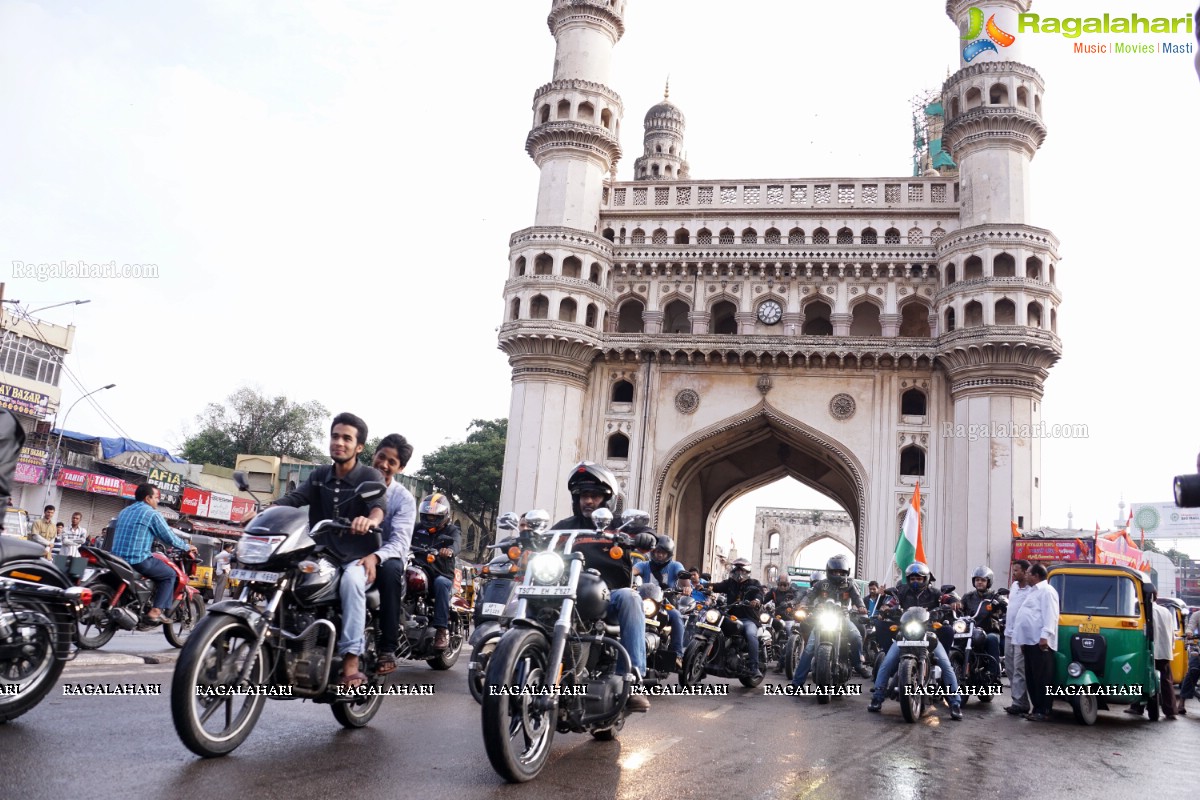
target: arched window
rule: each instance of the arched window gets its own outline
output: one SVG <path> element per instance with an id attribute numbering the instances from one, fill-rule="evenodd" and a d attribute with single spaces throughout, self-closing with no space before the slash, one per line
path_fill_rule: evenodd
<path id="1" fill-rule="evenodd" d="M 903 393 L 901 399 L 901 414 L 905 416 L 925 416 L 927 412 L 927 399 L 925 393 L 916 388 L 911 388 Z"/>
<path id="2" fill-rule="evenodd" d="M 645 245 L 645 233 L 643 229 L 637 227 L 631 234 L 631 244 L 638 245 Z"/>
<path id="3" fill-rule="evenodd" d="M 553 260 L 551 256 L 545 253 L 542 253 L 535 257 L 534 266 L 534 273 L 537 275 L 548 275 L 552 274 L 553 268 Z"/>
<path id="4" fill-rule="evenodd" d="M 1057 312 L 1055 308 L 1051 308 L 1050 316 L 1051 330 L 1052 332 L 1056 333 L 1057 329 Z"/>
<path id="5" fill-rule="evenodd" d="M 674 244 L 683 244 L 685 245 L 690 243 L 690 236 L 687 228 L 682 228 L 677 229 L 674 235 Z"/>
<path id="6" fill-rule="evenodd" d="M 576 319 L 577 311 L 577 304 L 575 300 L 570 298 L 565 298 L 560 302 L 559 321 L 574 323 Z"/>
<path id="7" fill-rule="evenodd" d="M 923 232 L 921 228 L 917 227 L 909 228 L 908 235 L 908 243 L 911 245 L 920 245 L 923 241 Z"/>
<path id="8" fill-rule="evenodd" d="M 525 257 L 521 256 L 516 260 L 515 264 L 516 276 L 524 276 L 526 273 L 526 266 L 527 262 Z"/>
<path id="9" fill-rule="evenodd" d="M 954 331 L 956 326 L 956 321 L 955 310 L 952 308 L 948 308 L 945 313 L 945 331 L 948 332 Z"/>
<path id="10" fill-rule="evenodd" d="M 1026 279 L 1042 281 L 1042 264 L 1041 260 L 1035 257 L 1029 257 L 1026 261 Z"/>
<path id="11" fill-rule="evenodd" d="M 968 90 L 965 96 L 965 106 L 967 111 L 983 106 L 982 91 L 976 87 Z"/>
<path id="12" fill-rule="evenodd" d="M 996 302 L 995 309 L 995 325 L 1016 325 L 1016 311 L 1014 301 L 1007 299 L 1002 299 Z"/>
<path id="13" fill-rule="evenodd" d="M 1036 114 L 1041 114 L 1041 104 L 1040 95 L 1034 94 L 1034 110 Z"/>
<path id="14" fill-rule="evenodd" d="M 865 228 L 861 234 L 861 244 L 866 245 L 876 245 L 878 242 L 878 238 L 876 230 L 872 228 Z"/>
<path id="15" fill-rule="evenodd" d="M 589 276 L 589 281 L 597 285 L 601 285 L 601 268 L 599 264 L 595 262 L 593 262 L 590 267 Z"/>
<path id="16" fill-rule="evenodd" d="M 901 321 L 899 331 L 899 337 L 928 337 L 932 335 L 929 320 L 929 307 L 919 302 L 911 302 L 901 308 Z"/>
<path id="17" fill-rule="evenodd" d="M 1015 277 L 1015 260 L 1009 253 L 1001 253 L 994 258 L 993 263 L 993 277 Z"/>
<path id="18" fill-rule="evenodd" d="M 824 227 L 818 227 L 813 233 L 812 240 L 813 244 L 829 244 L 829 233 Z"/>
<path id="19" fill-rule="evenodd" d="M 615 234 L 612 228 L 606 228 L 603 232 L 603 237 L 611 242 L 615 242 Z"/>
<path id="20" fill-rule="evenodd" d="M 983 277 L 983 264 L 981 259 L 977 256 L 972 256 L 967 258 L 964 264 L 964 280 L 978 279 Z"/>
<path id="21" fill-rule="evenodd" d="M 980 302 L 976 301 L 972 301 L 967 303 L 964 309 L 964 327 L 970 328 L 983 325 L 983 308 Z"/>
<path id="22" fill-rule="evenodd" d="M 706 228 L 701 228 L 697 234 L 697 244 L 702 245 L 712 245 L 712 232 Z"/>
<path id="23" fill-rule="evenodd" d="M 947 265 L 946 274 L 946 285 L 948 286 L 956 282 L 956 269 L 955 264 L 951 263 Z"/>
<path id="24" fill-rule="evenodd" d="M 613 403 L 632 403 L 634 398 L 634 386 L 629 380 L 619 380 L 613 386 L 611 399 Z"/>
<path id="25" fill-rule="evenodd" d="M 848 227 L 844 227 L 839 229 L 836 236 L 836 240 L 838 244 L 853 244 L 853 232 Z"/>
<path id="26" fill-rule="evenodd" d="M 568 256 L 563 262 L 562 273 L 564 277 L 577 278 L 581 278 L 582 264 L 580 259 L 574 256 Z"/>
<path id="27" fill-rule="evenodd" d="M 951 102 L 951 119 L 960 115 L 960 102 L 958 98 L 953 98 Z"/>
<path id="28" fill-rule="evenodd" d="M 805 240 L 805 233 L 803 229 L 797 227 L 790 230 L 788 236 L 788 244 L 803 244 Z"/>
<path id="29" fill-rule="evenodd" d="M 612 129 L 612 113 L 608 108 L 602 110 L 601 115 L 601 124 L 607 129 Z"/>
<path id="30" fill-rule="evenodd" d="M 629 453 L 629 438 L 624 434 L 618 432 L 609 437 L 607 445 L 607 457 L 610 459 L 628 459 Z"/>
<path id="31" fill-rule="evenodd" d="M 662 332 L 666 334 L 685 334 L 691 332 L 691 325 L 689 319 L 690 308 L 687 303 L 679 299 L 675 299 L 668 303 L 664 309 L 663 326 Z"/>
<path id="32" fill-rule="evenodd" d="M 577 115 L 577 119 L 582 122 L 589 123 L 594 123 L 595 119 L 595 113 L 593 105 L 588 102 L 584 102 L 579 105 Z"/>
<path id="33" fill-rule="evenodd" d="M 743 244 L 758 244 L 758 236 L 756 230 L 752 228 L 748 228 L 742 231 L 742 240 Z"/>
<path id="34" fill-rule="evenodd" d="M 539 121 L 543 124 L 548 122 L 550 118 L 550 108 L 549 104 L 544 104 L 541 108 L 539 114 Z"/>
<path id="35" fill-rule="evenodd" d="M 655 245 L 665 245 L 667 242 L 667 232 L 661 228 L 657 228 L 652 235 L 652 243 Z"/>
<path id="36" fill-rule="evenodd" d="M 1027 89 L 1023 86 L 1019 86 L 1017 89 L 1017 105 L 1022 108 L 1029 109 L 1028 94 Z"/>
<path id="37" fill-rule="evenodd" d="M 733 244 L 735 241 L 735 235 L 733 230 L 728 228 L 723 228 L 719 234 L 719 244 Z"/>
<path id="38" fill-rule="evenodd" d="M 733 303 L 726 301 L 720 301 L 713 306 L 711 311 L 710 334 L 737 334 L 736 309 Z"/>
<path id="39" fill-rule="evenodd" d="M 1031 327 L 1042 328 L 1042 308 L 1041 304 L 1035 301 L 1028 304 L 1027 311 L 1027 325 Z"/>
<path id="40" fill-rule="evenodd" d="M 777 531 L 772 531 L 769 535 L 767 548 L 769 551 L 776 552 L 780 549 L 781 539 L 781 534 Z"/>
<path id="41" fill-rule="evenodd" d="M 1055 278 L 1055 265 L 1051 264 L 1049 267 L 1049 282 L 1053 285 L 1056 283 Z"/>
<path id="42" fill-rule="evenodd" d="M 547 319 L 548 315 L 549 303 L 548 299 L 544 296 L 539 294 L 534 296 L 530 302 L 530 319 Z"/>
<path id="43" fill-rule="evenodd" d="M 557 119 L 570 119 L 571 105 L 569 101 L 564 99 L 559 102 L 557 106 Z"/>
<path id="44" fill-rule="evenodd" d="M 515 320 L 520 318 L 520 298 L 514 298 L 511 302 L 509 320 Z"/>
<path id="45" fill-rule="evenodd" d="M 830 336 L 834 333 L 830 317 L 832 312 L 832 307 L 820 299 L 809 303 L 804 309 L 805 319 L 802 329 L 802 335 Z"/>
<path id="46" fill-rule="evenodd" d="M 899 230 L 895 228 L 890 228 L 885 231 L 884 244 L 900 244 L 901 239 Z"/>
<path id="47" fill-rule="evenodd" d="M 917 445 L 909 445 L 901 450 L 900 455 L 900 473 L 903 476 L 916 477 L 925 477 L 925 451 Z"/>
<path id="48" fill-rule="evenodd" d="M 597 328 L 598 307 L 593 303 L 588 305 L 586 312 L 585 324 L 591 328 Z"/>
<path id="49" fill-rule="evenodd" d="M 850 335 L 855 336 L 881 336 L 882 332 L 879 307 L 870 302 L 861 302 L 852 309 L 852 317 Z"/>
<path id="50" fill-rule="evenodd" d="M 769 244 L 781 244 L 781 234 L 779 230 L 772 227 L 767 230 L 764 236 L 764 243 Z"/>
<path id="51" fill-rule="evenodd" d="M 1009 105 L 1009 92 L 1007 86 L 1001 83 L 997 83 L 992 86 L 989 91 L 989 103 L 992 105 Z"/>
<path id="52" fill-rule="evenodd" d="M 640 333 L 644 332 L 643 312 L 645 307 L 642 302 L 636 299 L 628 299 L 618 308 L 617 333 Z"/>

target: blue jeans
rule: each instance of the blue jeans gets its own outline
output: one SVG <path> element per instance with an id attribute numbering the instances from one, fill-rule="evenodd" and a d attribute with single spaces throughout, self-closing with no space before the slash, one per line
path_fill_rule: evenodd
<path id="1" fill-rule="evenodd" d="M 645 618 L 641 596 L 632 588 L 623 588 L 611 592 L 606 619 L 608 623 L 618 625 L 620 630 L 619 641 L 629 655 L 633 669 L 641 676 L 645 676 L 646 666 Z"/>
<path id="2" fill-rule="evenodd" d="M 1194 698 L 1197 681 L 1200 680 L 1200 655 L 1190 657 L 1187 671 L 1181 685 L 1181 692 L 1180 697 L 1185 700 Z"/>
<path id="3" fill-rule="evenodd" d="M 748 669 L 752 672 L 759 671 L 759 642 L 757 634 L 757 625 L 754 621 L 747 619 L 740 620 L 746 639 L 748 648 Z"/>
<path id="4" fill-rule="evenodd" d="M 670 642 L 671 652 L 678 658 L 682 657 L 684 650 L 685 623 L 680 612 L 674 609 L 668 609 L 667 614 L 671 625 Z"/>
<path id="5" fill-rule="evenodd" d="M 338 641 L 337 648 L 340 655 L 352 654 L 357 656 L 363 652 L 364 644 L 364 633 L 366 622 L 366 604 L 365 597 L 367 586 L 365 569 L 356 560 L 342 565 L 342 573 L 339 586 L 342 614 L 342 627 Z"/>
<path id="6" fill-rule="evenodd" d="M 434 611 L 432 623 L 434 627 L 443 629 L 448 628 L 449 609 L 453 585 L 452 579 L 439 575 L 434 578 L 433 584 L 434 594 Z"/>
<path id="7" fill-rule="evenodd" d="M 987 637 L 986 651 L 990 657 L 988 667 L 991 677 L 998 681 L 1000 678 L 1000 638 L 998 634 L 988 632 Z"/>
<path id="8" fill-rule="evenodd" d="M 175 570 L 166 563 L 152 556 L 142 561 L 132 565 L 136 571 L 153 581 L 155 588 L 152 606 L 166 612 L 170 609 L 175 588 L 177 577 Z"/>
<path id="9" fill-rule="evenodd" d="M 873 701 L 883 703 L 888 682 L 897 669 L 901 653 L 898 642 L 893 642 L 880 666 L 876 679 L 872 697 Z M 935 661 L 942 671 L 942 679 L 953 693 L 949 699 L 951 707 L 957 707 L 961 705 L 961 697 L 958 693 L 958 682 L 952 666 L 944 648 L 939 642 L 934 652 Z"/>
<path id="10" fill-rule="evenodd" d="M 798 664 L 792 680 L 793 685 L 802 686 L 807 678 L 816 649 L 818 638 L 817 630 L 814 630 L 810 635 Z M 852 667 L 858 667 L 862 662 L 862 635 L 852 624 L 848 632 L 850 643 L 850 658 Z"/>

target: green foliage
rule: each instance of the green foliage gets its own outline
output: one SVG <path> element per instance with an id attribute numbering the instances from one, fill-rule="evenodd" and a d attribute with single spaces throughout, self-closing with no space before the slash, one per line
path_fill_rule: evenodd
<path id="1" fill-rule="evenodd" d="M 379 436 L 369 437 L 363 451 L 359 456 L 359 462 L 369 467 L 372 463 L 374 454 L 378 447 L 383 437 Z"/>
<path id="2" fill-rule="evenodd" d="M 211 403 L 197 417 L 201 430 L 184 440 L 180 455 L 192 463 L 208 463 L 231 468 L 235 466 L 236 456 L 243 453 L 276 456 L 285 456 L 312 461 L 323 460 L 325 449 L 318 443 L 327 437 L 331 415 L 319 402 L 293 403 L 283 396 L 268 398 L 251 387 L 241 387 L 226 399 L 225 404 Z"/>
<path id="3" fill-rule="evenodd" d="M 485 420 L 472 420 L 465 441 L 442 446 L 424 457 L 418 477 L 428 480 L 440 491 L 452 497 L 466 516 L 483 531 L 490 530 L 498 512 L 507 429 L 507 419 Z"/>

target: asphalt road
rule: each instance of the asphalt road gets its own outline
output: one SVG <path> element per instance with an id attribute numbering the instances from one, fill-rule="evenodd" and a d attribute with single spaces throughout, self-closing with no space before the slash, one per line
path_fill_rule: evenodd
<path id="1" fill-rule="evenodd" d="M 617 742 L 602 743 L 580 734 L 557 735 L 550 764 L 534 783 L 507 786 L 491 771 L 479 732 L 479 710 L 465 686 L 466 656 L 449 672 L 437 673 L 420 662 L 401 666 L 397 682 L 434 685 L 433 697 L 390 698 L 367 729 L 344 731 L 326 707 L 295 701 L 270 701 L 251 737 L 233 755 L 209 761 L 195 757 L 177 740 L 169 714 L 170 663 L 144 663 L 175 655 L 150 633 L 132 643 L 119 640 L 67 667 L 61 682 L 67 686 L 20 719 L 0 727 L 0 797 L 39 800 L 165 797 L 179 794 L 220 798 L 337 798 L 345 795 L 416 798 L 647 798 L 737 798 L 741 800 L 831 798 L 1144 797 L 1194 797 L 1194 766 L 1200 750 L 1200 705 L 1192 702 L 1194 717 L 1153 723 L 1115 711 L 1102 712 L 1095 727 L 1076 726 L 1066 705 L 1060 705 L 1051 724 L 1035 724 L 1003 714 L 1006 696 L 988 705 L 969 702 L 963 723 L 952 722 L 943 708 L 914 725 L 905 724 L 895 703 L 887 704 L 882 715 L 868 715 L 865 698 L 840 698 L 823 707 L 810 698 L 770 697 L 732 682 L 727 697 L 655 698 L 649 714 L 631 716 Z M 75 685 L 133 683 L 162 688 L 160 696 L 84 696 L 68 694 Z"/>

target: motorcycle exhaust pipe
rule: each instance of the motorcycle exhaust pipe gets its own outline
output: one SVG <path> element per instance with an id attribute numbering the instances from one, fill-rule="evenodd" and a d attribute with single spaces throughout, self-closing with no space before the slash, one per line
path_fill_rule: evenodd
<path id="1" fill-rule="evenodd" d="M 139 620 L 138 615 L 134 612 L 127 608 L 117 608 L 109 610 L 109 619 L 119 628 L 126 631 L 133 630 L 137 627 Z"/>

